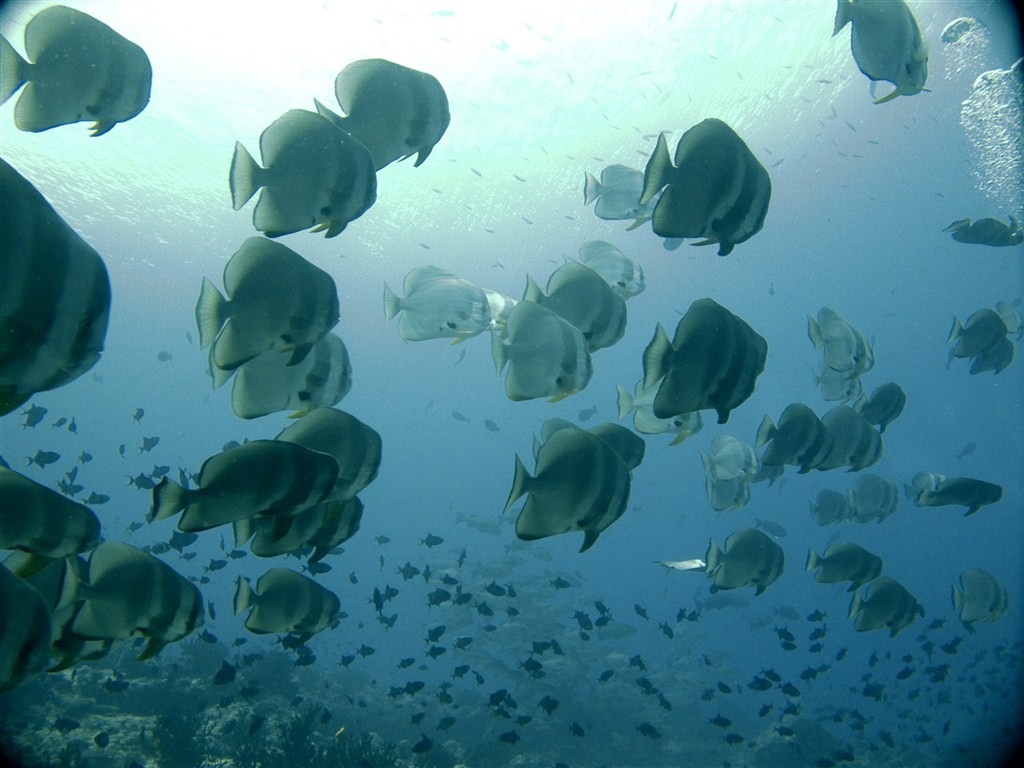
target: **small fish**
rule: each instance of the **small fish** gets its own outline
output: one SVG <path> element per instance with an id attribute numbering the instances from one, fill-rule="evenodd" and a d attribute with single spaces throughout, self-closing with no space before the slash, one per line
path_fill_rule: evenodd
<path id="1" fill-rule="evenodd" d="M 30 405 L 26 410 L 22 411 L 22 415 L 26 417 L 23 423 L 23 428 L 34 427 L 40 423 L 48 411 L 45 407 Z"/>
<path id="2" fill-rule="evenodd" d="M 141 445 L 138 451 L 140 454 L 144 452 L 149 452 L 159 443 L 160 439 L 157 435 L 152 437 L 143 437 Z"/>
<path id="3" fill-rule="evenodd" d="M 119 693 L 125 691 L 129 686 L 129 682 L 124 680 L 120 680 L 110 677 L 101 686 L 110 693 Z"/>
<path id="4" fill-rule="evenodd" d="M 66 734 L 80 727 L 80 723 L 73 719 L 61 716 L 56 719 L 54 725 L 61 734 Z"/>
<path id="5" fill-rule="evenodd" d="M 213 683 L 215 685 L 222 685 L 234 682 L 236 678 L 236 667 L 224 660 L 221 667 L 214 676 Z"/>
<path id="6" fill-rule="evenodd" d="M 172 354 L 167 351 L 162 350 L 157 353 L 156 359 L 161 362 L 170 362 L 172 358 Z"/>
<path id="7" fill-rule="evenodd" d="M 429 548 L 437 546 L 444 542 L 444 538 L 428 533 L 426 537 L 419 542 Z"/>
<path id="8" fill-rule="evenodd" d="M 29 465 L 36 464 L 42 468 L 54 463 L 60 459 L 60 454 L 50 451 L 37 450 L 34 456 L 25 458 Z"/>
<path id="9" fill-rule="evenodd" d="M 486 429 L 493 432 L 499 432 L 500 428 L 493 420 L 489 419 L 485 419 L 483 423 Z"/>

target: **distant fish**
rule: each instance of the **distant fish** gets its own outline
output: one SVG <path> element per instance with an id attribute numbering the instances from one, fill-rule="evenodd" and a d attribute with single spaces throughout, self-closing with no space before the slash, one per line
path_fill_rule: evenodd
<path id="1" fill-rule="evenodd" d="M 900 385 L 892 382 L 881 385 L 874 390 L 869 397 L 862 396 L 853 404 L 853 408 L 861 414 L 869 423 L 878 427 L 880 433 L 884 433 L 887 426 L 902 414 L 907 401 L 907 395 Z"/>
<path id="2" fill-rule="evenodd" d="M 859 376 L 871 369 L 874 364 L 874 355 L 872 347 L 864 336 L 829 307 L 822 307 L 816 317 L 808 315 L 808 335 L 816 350 L 823 350 L 823 358 L 824 364 L 836 371 L 846 374 L 847 378 Z"/>
<path id="3" fill-rule="evenodd" d="M 616 293 L 601 275 L 582 263 L 568 262 L 550 275 L 545 293 L 529 275 L 522 302 L 534 302 L 553 311 L 581 332 L 591 353 L 613 345 L 623 337 L 626 325 L 626 308 L 624 299 Z"/>
<path id="4" fill-rule="evenodd" d="M 914 478 L 911 485 L 905 487 L 907 496 L 918 506 L 962 505 L 968 507 L 965 516 L 972 515 L 985 505 L 995 503 L 1003 498 L 1003 488 L 999 485 L 972 478 L 960 477 L 946 478 L 943 474 L 920 472 Z"/>
<path id="5" fill-rule="evenodd" d="M 31 457 L 27 457 L 28 466 L 34 464 L 42 468 L 54 463 L 61 458 L 59 454 L 53 451 L 49 451 L 37 450 L 35 454 Z"/>
<path id="6" fill-rule="evenodd" d="M 650 220 L 654 204 L 641 205 L 639 201 L 643 188 L 644 173 L 640 171 L 623 165 L 615 164 L 608 166 L 601 171 L 599 178 L 585 171 L 584 186 L 584 206 L 596 201 L 595 214 L 598 218 L 606 220 L 635 220 L 628 229 L 633 229 Z"/>
<path id="7" fill-rule="evenodd" d="M 41 10 L 29 20 L 24 32 L 27 61 L 22 58 L 5 38 L 0 38 L 0 102 L 6 101 L 23 84 L 28 83 L 14 109 L 15 124 L 20 130 L 36 132 L 71 123 L 93 121 L 91 136 L 101 136 L 119 122 L 127 121 L 139 114 L 149 102 L 152 76 L 151 64 L 144 50 L 92 16 L 71 8 L 55 5 Z"/>
<path id="8" fill-rule="evenodd" d="M 42 420 L 49 409 L 35 405 L 29 405 L 31 406 L 21 413 L 25 416 L 23 424 L 23 428 L 36 427 Z"/>
<path id="9" fill-rule="evenodd" d="M 970 219 L 957 220 L 945 228 L 943 232 L 950 232 L 953 239 L 963 243 L 984 245 L 996 247 L 1007 247 L 1021 244 L 1024 240 L 1024 232 L 1019 221 L 1011 215 L 1007 224 L 992 218 L 983 218 L 976 221 L 972 224 Z"/>
<path id="10" fill-rule="evenodd" d="M 882 559 L 853 543 L 845 542 L 831 545 L 821 557 L 809 549 L 806 565 L 806 571 L 816 571 L 815 578 L 820 583 L 834 583 L 846 581 L 852 582 L 847 590 L 851 592 L 878 577 L 882 570 Z"/>
<path id="11" fill-rule="evenodd" d="M 654 415 L 654 402 L 660 386 L 660 381 L 653 386 L 645 387 L 642 378 L 635 385 L 633 395 L 622 385 L 616 385 L 618 414 L 619 419 L 625 419 L 632 411 L 634 429 L 643 434 L 652 434 L 673 433 L 676 437 L 668 444 L 677 445 L 687 438 L 699 433 L 703 428 L 703 418 L 699 410 L 663 418 Z"/>
<path id="12" fill-rule="evenodd" d="M 233 603 L 235 615 L 252 608 L 244 623 L 247 629 L 256 634 L 279 633 L 294 633 L 307 638 L 333 625 L 338 619 L 340 601 L 335 594 L 308 578 L 284 568 L 274 568 L 263 575 L 257 582 L 255 591 L 243 576 L 238 579 Z"/>
<path id="13" fill-rule="evenodd" d="M 772 520 L 768 520 L 755 517 L 755 526 L 772 536 L 776 538 L 781 538 L 786 537 L 787 533 L 785 528 L 778 523 Z"/>
<path id="14" fill-rule="evenodd" d="M 751 586 L 756 588 L 755 594 L 759 595 L 783 574 L 784 556 L 782 548 L 763 533 L 753 528 L 740 528 L 726 539 L 724 548 L 720 548 L 715 541 L 711 541 L 705 558 L 707 575 L 714 581 L 714 589 L 733 589 Z"/>
<path id="15" fill-rule="evenodd" d="M 522 496 L 529 495 L 516 523 L 516 534 L 521 539 L 529 541 L 575 530 L 585 532 L 580 552 L 586 551 L 597 541 L 599 534 L 621 517 L 626 510 L 631 482 L 631 467 L 616 448 L 591 432 L 570 427 L 560 429 L 549 436 L 537 451 L 535 475 L 530 475 L 517 454 L 512 488 L 505 506 L 505 512 Z M 637 436 L 631 435 L 632 439 L 642 442 Z"/>
<path id="16" fill-rule="evenodd" d="M 859 632 L 885 628 L 890 629 L 890 636 L 894 637 L 904 628 L 913 622 L 918 614 L 924 616 L 924 609 L 903 586 L 890 577 L 884 576 L 872 582 L 863 593 L 855 593 L 849 611 L 849 617 L 854 620 L 854 629 Z"/>
<path id="17" fill-rule="evenodd" d="M 958 612 L 960 620 L 966 624 L 982 621 L 997 621 L 1009 608 L 1009 600 L 1007 590 L 988 572 L 978 569 L 968 569 L 961 574 L 960 586 L 952 587 L 952 601 L 954 610 Z"/>

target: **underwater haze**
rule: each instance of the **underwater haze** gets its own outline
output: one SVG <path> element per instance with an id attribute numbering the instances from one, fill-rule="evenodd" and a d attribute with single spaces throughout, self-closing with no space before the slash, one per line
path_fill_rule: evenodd
<path id="1" fill-rule="evenodd" d="M 11 468 L 52 489 L 78 483 L 77 497 L 110 496 L 95 507 L 103 539 L 145 548 L 199 587 L 207 610 L 202 628 L 141 662 L 142 639 L 123 639 L 103 658 L 37 676 L 0 696 L 0 750 L 17 764 L 133 768 L 277 766 L 998 766 L 1009 760 L 1024 728 L 1024 525 L 1024 361 L 1019 328 L 1006 327 L 1014 356 L 997 374 L 950 354 L 950 327 L 986 307 L 1024 313 L 1024 248 L 960 242 L 943 229 L 962 219 L 1024 220 L 1024 148 L 1019 21 L 1010 2 L 910 2 L 929 56 L 926 90 L 876 104 L 894 86 L 869 82 L 851 53 L 850 26 L 833 36 L 835 2 L 312 2 L 265 3 L 69 1 L 144 49 L 152 65 L 151 99 L 140 114 L 93 138 L 83 122 L 31 134 L 15 128 L 16 94 L 0 107 L 0 153 L 104 259 L 113 295 L 102 357 L 90 371 L 61 388 L 39 393 L 0 420 L 0 453 Z M 259 159 L 260 133 L 289 109 L 338 108 L 334 79 L 349 61 L 380 58 L 432 74 L 447 94 L 451 122 L 421 166 L 412 157 L 377 170 L 376 202 L 335 238 L 304 230 L 274 238 L 334 278 L 341 336 L 352 362 L 352 390 L 335 406 L 376 430 L 383 445 L 378 475 L 358 496 L 365 506 L 358 532 L 311 570 L 303 557 L 255 557 L 224 526 L 200 532 L 193 544 L 168 548 L 177 521 L 147 518 L 159 477 L 190 477 L 231 441 L 269 440 L 295 422 L 286 411 L 244 421 L 233 413 L 230 384 L 214 389 L 195 321 L 203 277 L 220 287 L 226 263 L 256 231 L 252 202 L 233 211 L 229 175 L 236 141 Z M 633 393 L 658 323 L 670 336 L 692 303 L 704 297 L 726 307 L 767 341 L 767 358 L 752 393 L 721 423 L 705 409 L 703 430 L 672 446 L 672 434 L 644 434 L 645 455 L 632 472 L 627 508 L 585 552 L 579 530 L 527 542 L 516 536 L 517 504 L 503 513 L 519 458 L 530 473 L 545 420 L 635 425 L 618 414 L 616 384 Z M 459 342 L 404 340 L 382 305 L 385 282 L 399 294 L 409 271 L 430 264 L 516 300 L 595 240 L 610 242 L 643 268 L 647 289 L 628 299 L 625 333 L 613 346 L 593 352 L 593 375 L 581 390 L 561 399 L 511 400 L 492 357 L 491 331 Z M 808 336 L 808 317 L 833 308 L 874 350 L 862 391 L 896 381 L 908 396 L 905 410 L 881 434 L 882 456 L 867 470 L 796 471 L 749 486 L 749 502 L 713 510 L 701 455 L 725 434 L 754 447 L 764 418 L 804 402 L 820 417 L 834 407 L 817 382 L 822 354 Z M 585 177 L 617 163 L 643 172 L 662 133 L 672 154 L 682 134 L 708 117 L 728 123 L 771 177 L 771 199 L 762 229 L 721 257 L 716 246 L 666 241 L 645 220 L 599 218 L 584 200 Z M 339 597 L 342 619 L 297 647 L 278 633 L 252 634 L 231 608 L 237 584 L 280 567 L 303 572 Z M 904 629 L 855 631 L 848 583 L 819 583 L 804 563 L 840 540 L 868 549 L 923 608 Z M 713 574 L 658 564 L 708 557 L 710 545 L 747 526 L 765 532 L 785 554 L 783 574 L 764 588 L 711 589 Z M 847 494 L 868 471 L 899 489 L 898 505 L 885 519 L 822 524 L 810 511 L 822 490 Z M 979 479 L 1002 487 L 1002 498 L 965 517 L 965 506 L 918 506 L 911 497 L 920 472 Z M 992 621 L 963 622 L 950 596 L 968 569 L 986 570 L 1006 589 L 1009 607 Z M 50 3 L 4 2 L 0 31 L 24 56 L 24 26 Z M 978 21 L 960 36 L 942 34 L 959 17 Z M 52 463 L 29 462 L 40 450 L 59 455 Z"/>

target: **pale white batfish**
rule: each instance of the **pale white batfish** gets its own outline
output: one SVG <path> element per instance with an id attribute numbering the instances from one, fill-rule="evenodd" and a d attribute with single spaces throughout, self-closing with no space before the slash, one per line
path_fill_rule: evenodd
<path id="1" fill-rule="evenodd" d="M 687 438 L 700 432 L 703 427 L 703 419 L 699 410 L 666 418 L 659 418 L 653 414 L 654 400 L 659 388 L 658 384 L 645 388 L 641 378 L 635 386 L 633 395 L 621 385 L 616 385 L 617 391 L 618 419 L 624 419 L 632 412 L 634 428 L 642 434 L 651 434 L 674 433 L 675 437 L 669 444 L 677 445 Z"/>
<path id="2" fill-rule="evenodd" d="M 675 561 L 655 561 L 655 563 L 670 569 L 683 571 L 692 570 L 704 570 L 707 564 L 704 560 L 698 558 L 689 560 Z"/>
<path id="3" fill-rule="evenodd" d="M 592 269 L 605 279 L 614 291 L 624 299 L 640 294 L 646 287 L 643 269 L 636 261 L 611 244 L 604 241 L 596 240 L 584 243 L 579 250 L 581 262 Z"/>
<path id="4" fill-rule="evenodd" d="M 405 297 L 399 296 L 385 283 L 384 294 L 385 316 L 389 320 L 399 314 L 399 334 L 407 341 L 447 338 L 463 340 L 479 334 L 493 327 L 488 297 L 481 288 L 439 267 L 428 265 L 411 270 L 406 276 L 404 283 Z"/>
<path id="5" fill-rule="evenodd" d="M 874 363 L 874 354 L 871 345 L 861 333 L 829 307 L 822 307 L 816 317 L 809 315 L 807 333 L 816 350 L 823 349 L 823 361 L 829 368 L 842 373 L 851 378 L 861 375 L 871 369 Z"/>
<path id="6" fill-rule="evenodd" d="M 596 201 L 595 216 L 605 220 L 636 220 L 626 231 L 633 229 L 650 220 L 655 201 L 641 206 L 639 199 L 643 190 L 644 172 L 619 164 L 612 164 L 601 171 L 600 179 L 585 171 L 584 206 Z"/>

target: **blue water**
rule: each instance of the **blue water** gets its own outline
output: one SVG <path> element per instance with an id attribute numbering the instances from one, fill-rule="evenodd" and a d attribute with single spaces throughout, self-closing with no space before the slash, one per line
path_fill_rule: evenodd
<path id="1" fill-rule="evenodd" d="M 339 406 L 376 429 L 384 439 L 380 475 L 363 493 L 363 527 L 317 580 L 339 594 L 346 619 L 309 641 L 317 662 L 302 668 L 269 637 L 249 636 L 230 609 L 235 579 L 299 560 L 242 558 L 207 576 L 203 567 L 233 548 L 229 530 L 204 532 L 186 561 L 173 550 L 161 558 L 199 584 L 217 614 L 204 625 L 220 642 L 187 639 L 143 663 L 127 643 L 104 659 L 37 679 L 0 699 L 0 724 L 17 746 L 37 748 L 51 764 L 74 748 L 85 765 L 177 765 L 159 714 L 193 718 L 209 760 L 281 759 L 282 719 L 313 705 L 331 710 L 313 729 L 325 743 L 377 733 L 409 765 L 533 766 L 828 765 L 999 765 L 1021 730 L 1023 350 L 1003 373 L 972 376 L 964 359 L 947 364 L 946 337 L 953 318 L 1022 298 L 1022 249 L 960 245 L 940 230 L 956 218 L 1022 217 L 1021 164 L 978 155 L 960 119 L 978 73 L 1011 65 L 1021 54 L 1016 18 L 1003 3 L 912 3 L 930 50 L 928 92 L 876 106 L 850 55 L 848 31 L 831 39 L 833 5 L 617 3 L 431 7 L 406 1 L 359 9 L 295 2 L 267 12 L 130 3 L 74 3 L 146 48 L 155 68 L 152 102 L 140 116 L 93 140 L 81 124 L 28 135 L 13 128 L 13 99 L 0 109 L 0 151 L 105 258 L 114 298 L 103 358 L 80 380 L 31 400 L 49 411 L 39 427 L 22 429 L 18 411 L 0 420 L 1 454 L 15 469 L 40 448 L 62 454 L 53 466 L 21 470 L 54 487 L 84 450 L 96 458 L 78 469 L 78 483 L 112 498 L 98 509 L 105 537 L 145 547 L 170 539 L 173 520 L 142 525 L 151 499 L 126 480 L 159 464 L 194 471 L 228 441 L 273 437 L 289 422 L 283 413 L 244 423 L 231 412 L 229 387 L 212 391 L 192 317 L 203 275 L 219 283 L 225 261 L 253 231 L 250 207 L 232 212 L 226 177 L 234 140 L 255 149 L 262 129 L 286 109 L 333 102 L 333 77 L 347 61 L 376 55 L 430 72 L 445 86 L 452 124 L 423 167 L 400 162 L 380 171 L 377 204 L 333 241 L 303 231 L 280 240 L 335 277 L 355 385 Z M 731 309 L 769 341 L 768 361 L 753 394 L 722 426 L 706 413 L 704 430 L 677 447 L 654 435 L 634 476 L 628 512 L 582 555 L 578 533 L 524 544 L 514 538 L 514 511 L 501 518 L 517 452 L 530 469 L 533 438 L 548 417 L 616 421 L 615 384 L 631 389 L 642 373 L 641 354 L 659 322 L 671 331 L 692 300 L 708 296 Z M 1003 499 L 966 519 L 958 508 L 915 508 L 906 498 L 883 524 L 817 526 L 807 509 L 820 490 L 852 488 L 856 474 L 788 471 L 774 486 L 755 485 L 749 505 L 731 513 L 710 510 L 699 453 L 720 433 L 753 443 L 758 424 L 796 401 L 827 411 L 813 378 L 819 356 L 806 336 L 806 316 L 830 305 L 871 340 L 877 360 L 864 389 L 896 380 L 910 396 L 905 413 L 884 433 L 884 458 L 870 470 L 903 487 L 919 470 L 976 477 L 1003 485 Z M 585 390 L 558 403 L 509 401 L 494 371 L 488 340 L 404 342 L 382 312 L 383 282 L 398 289 L 410 268 L 433 263 L 483 286 L 518 298 L 529 274 L 540 282 L 591 238 L 612 242 L 644 266 L 648 289 L 629 301 L 626 335 L 594 356 L 595 375 Z M 710 115 L 728 121 L 772 174 L 773 195 L 764 230 L 726 257 L 687 245 L 669 253 L 650 229 L 597 219 L 582 203 L 583 174 L 617 162 L 642 169 L 660 131 L 679 133 Z M 844 585 L 820 585 L 802 569 L 809 546 L 821 552 L 835 536 L 870 548 L 927 612 L 899 635 L 853 632 Z M 709 597 L 704 576 L 661 569 L 653 561 L 697 557 L 757 516 L 784 525 L 785 574 L 761 596 L 738 589 L 736 605 L 705 608 L 694 622 L 676 619 Z M 966 630 L 952 611 L 949 588 L 972 566 L 991 572 L 1010 592 L 1010 609 L 1000 621 Z M 447 570 L 478 597 L 470 606 L 427 607 L 427 597 Z M 958 15 L 981 18 L 988 34 L 959 47 L 940 42 L 941 29 Z M 2 33 L 20 47 L 22 25 L 43 3 L 3 6 Z M 767 668 L 798 687 L 800 697 L 746 687 Z M 535 642 L 555 638 L 565 654 L 542 653 L 543 678 L 522 668 Z M 596 599 L 609 608 L 612 622 L 581 637 L 575 611 L 597 618 Z M 399 589 L 382 626 L 369 599 L 387 584 Z M 822 651 L 810 651 L 815 609 L 828 613 Z M 212 686 L 222 658 L 240 665 L 236 684 Z M 518 705 L 504 719 L 487 698 L 504 687 Z M 442 624 L 444 655 L 427 657 L 426 629 Z M 474 514 L 502 526 L 495 536 L 458 521 Z M 518 597 L 492 597 L 483 591 L 490 582 L 513 585 Z M 407 562 L 435 574 L 406 581 L 395 571 Z M 101 689 L 111 674 L 132 681 L 124 695 Z M 784 651 L 775 628 L 789 628 L 799 647 Z M 59 416 L 75 417 L 77 434 L 50 426 Z M 388 695 L 411 680 L 427 683 L 415 694 Z M 81 724 L 64 735 L 53 724 L 59 715 Z M 636 681 L 643 676 L 660 691 L 670 710 Z M 161 437 L 151 454 L 138 450 L 144 436 Z M 537 705 L 545 695 L 560 701 L 550 716 Z M 426 753 L 411 752 L 425 734 L 435 743 Z M 244 731 L 257 715 L 269 723 L 249 736 Z M 430 550 L 420 542 L 430 532 L 445 540 Z M 662 735 L 651 740 L 637 729 L 646 722 Z M 474 608 L 482 599 L 496 611 L 489 619 Z M 342 664 L 364 644 L 376 652 Z M 97 731 L 110 731 L 109 747 L 92 741 Z M 241 654 L 268 653 L 246 667 Z M 814 680 L 800 673 L 827 664 Z M 883 684 L 880 701 L 863 693 Z"/>

